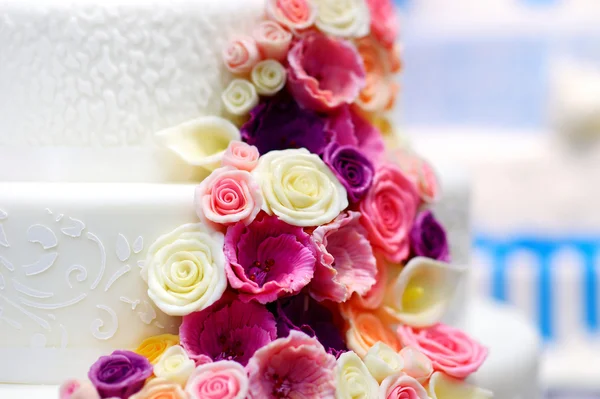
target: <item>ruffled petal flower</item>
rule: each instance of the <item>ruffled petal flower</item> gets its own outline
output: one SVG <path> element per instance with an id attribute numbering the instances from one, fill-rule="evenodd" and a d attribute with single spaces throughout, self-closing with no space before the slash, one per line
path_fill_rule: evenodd
<path id="1" fill-rule="evenodd" d="M 376 282 L 366 294 L 361 296 L 356 294 L 353 295 L 347 303 L 348 307 L 369 310 L 374 310 L 379 308 L 383 302 L 385 296 L 388 280 L 388 266 L 381 256 L 376 255 L 377 273 Z"/>
<path id="2" fill-rule="evenodd" d="M 223 156 L 222 161 L 222 166 L 230 166 L 240 170 L 251 171 L 256 167 L 260 155 L 257 148 L 242 141 L 231 141 L 228 146 Z"/>
<path id="3" fill-rule="evenodd" d="M 445 262 L 450 262 L 450 255 L 449 246 L 445 229 L 438 221 L 430 210 L 426 210 L 419 213 L 416 218 L 410 234 L 411 248 L 413 254 L 417 256 L 423 256 Z"/>
<path id="4" fill-rule="evenodd" d="M 359 202 L 367 193 L 372 183 L 375 172 L 373 164 L 358 148 L 349 145 L 341 146 L 336 143 L 331 143 L 324 151 L 323 159 L 347 190 L 350 202 L 355 203 Z"/>
<path id="5" fill-rule="evenodd" d="M 179 345 L 179 338 L 177 335 L 169 334 L 164 334 L 155 336 L 145 339 L 138 347 L 134 352 L 147 358 L 152 364 L 156 363 L 165 350 L 175 345 Z"/>
<path id="6" fill-rule="evenodd" d="M 288 337 L 276 340 L 258 350 L 250 360 L 246 368 L 249 374 L 250 386 L 250 398 L 259 399 L 275 397 L 288 397 L 292 392 L 297 398 L 316 399 L 335 399 L 335 379 L 334 370 L 336 363 L 335 357 L 327 353 L 318 340 L 298 331 L 291 331 Z"/>
<path id="7" fill-rule="evenodd" d="M 398 352 L 382 342 L 378 342 L 368 350 L 363 360 L 371 375 L 380 383 L 386 378 L 403 371 L 404 365 L 403 359 Z"/>
<path id="8" fill-rule="evenodd" d="M 336 320 L 335 315 L 330 309 L 316 301 L 307 295 L 300 294 L 295 296 L 278 300 L 273 311 L 276 317 L 278 333 L 278 338 L 287 337 L 292 330 L 298 330 L 312 337 L 316 337 L 324 347 L 328 353 L 335 355 L 336 357 L 347 350 L 341 331 L 338 325 L 341 324 L 341 320 Z"/>
<path id="9" fill-rule="evenodd" d="M 96 389 L 91 382 L 87 381 L 73 380 L 74 379 L 63 382 L 59 388 L 59 399 L 100 399 L 100 395 L 98 393 Z"/>
<path id="10" fill-rule="evenodd" d="M 266 60 L 260 62 L 252 69 L 251 76 L 252 81 L 256 89 L 258 94 L 265 96 L 273 96 L 284 88 L 286 81 L 286 70 L 277 60 Z"/>
<path id="11" fill-rule="evenodd" d="M 353 352 L 346 352 L 337 359 L 336 374 L 336 399 L 352 399 L 357 398 L 376 399 L 378 394 L 379 384 L 371 374 L 361 359 Z"/>
<path id="12" fill-rule="evenodd" d="M 310 34 L 298 41 L 292 48 L 288 54 L 288 86 L 295 99 L 304 107 L 325 112 L 331 111 L 345 104 L 352 104 L 365 84 L 365 70 L 361 59 L 354 46 L 350 43 L 320 34 Z"/>
<path id="13" fill-rule="evenodd" d="M 292 30 L 303 30 L 308 28 L 314 24 L 317 14 L 316 8 L 311 0 L 267 0 L 267 4 L 266 8 L 268 17 Z"/>
<path id="14" fill-rule="evenodd" d="M 315 275 L 309 286 L 310 294 L 319 301 L 328 300 L 336 302 L 346 302 L 355 291 L 358 295 L 366 295 L 376 281 L 377 269 L 376 260 L 369 242 L 367 238 L 367 234 L 360 224 L 360 213 L 351 211 L 342 214 L 329 224 L 317 227 L 314 231 L 312 236 L 318 251 Z"/>
<path id="15" fill-rule="evenodd" d="M 252 69 L 260 60 L 261 56 L 256 43 L 252 37 L 242 36 L 232 40 L 224 50 L 222 54 L 225 65 L 232 73 L 239 74 L 244 74 L 249 73 Z"/>
<path id="16" fill-rule="evenodd" d="M 276 97 L 263 100 L 259 105 L 252 110 L 250 120 L 243 125 L 241 129 L 242 138 L 249 144 L 256 146 L 262 155 L 274 150 L 283 150 L 293 148 L 305 148 L 315 154 L 321 154 L 327 143 L 325 132 L 325 122 L 319 115 L 312 111 L 301 108 L 289 95 L 282 93 Z"/>
<path id="17" fill-rule="evenodd" d="M 180 385 L 171 381 L 161 378 L 154 378 L 146 383 L 143 389 L 131 397 L 130 399 L 188 399 L 187 395 Z"/>
<path id="18" fill-rule="evenodd" d="M 246 302 L 252 300 L 264 303 L 272 302 L 283 296 L 297 293 L 309 283 L 313 276 L 316 259 L 316 251 L 309 235 L 300 228 L 286 224 L 275 217 L 262 214 L 251 224 L 247 226 L 239 223 L 228 228 L 225 242 L 224 251 L 228 262 L 226 268 L 227 276 L 232 288 L 238 290 L 241 300 Z"/>
<path id="19" fill-rule="evenodd" d="M 316 27 L 322 32 L 334 36 L 345 38 L 356 38 L 363 37 L 369 34 L 370 26 L 370 14 L 365 0 L 313 0 L 318 10 L 317 14 Z"/>
<path id="20" fill-rule="evenodd" d="M 440 372 L 436 372 L 432 376 L 429 382 L 428 390 L 431 399 L 489 399 L 493 398 L 493 394 L 491 391 L 480 388 L 467 383 L 463 380 L 452 378 Z"/>
<path id="21" fill-rule="evenodd" d="M 183 123 L 179 125 L 159 132 L 155 135 L 158 142 L 190 165 L 201 167 L 209 170 L 213 170 L 219 166 L 223 155 L 230 141 L 235 140 L 240 140 L 241 138 L 238 128 L 226 119 L 214 116 L 207 116 Z"/>
<path id="22" fill-rule="evenodd" d="M 437 324 L 429 328 L 419 329 L 404 325 L 399 326 L 397 329 L 398 336 L 403 346 L 410 346 L 420 351 L 428 357 L 432 362 L 435 371 L 440 371 L 452 377 L 460 379 L 464 379 L 479 369 L 487 356 L 488 352 L 486 348 L 470 337 L 465 333 L 459 330 L 444 324 Z"/>
<path id="23" fill-rule="evenodd" d="M 403 360 L 404 365 L 403 366 L 402 371 L 408 375 L 414 378 L 422 384 L 425 384 L 429 379 L 433 373 L 433 366 L 431 360 L 422 352 L 412 347 L 404 347 L 399 353 Z"/>
<path id="24" fill-rule="evenodd" d="M 226 110 L 231 114 L 237 116 L 247 116 L 259 103 L 259 97 L 255 86 L 249 80 L 237 78 L 232 80 L 222 93 L 221 98 Z"/>
<path id="25" fill-rule="evenodd" d="M 143 356 L 127 351 L 114 351 L 111 355 L 100 357 L 91 367 L 88 373 L 88 377 L 102 398 L 116 397 L 124 399 L 127 399 L 135 393 L 142 389 L 147 378 L 151 376 L 153 372 L 153 368 L 150 362 Z"/>
<path id="26" fill-rule="evenodd" d="M 185 385 L 189 377 L 195 369 L 195 362 L 189 358 L 185 350 L 178 344 L 167 349 L 161 356 L 158 361 L 154 366 L 154 374 L 155 376 L 175 383 L 181 386 Z"/>
<path id="27" fill-rule="evenodd" d="M 200 363 L 206 363 L 207 361 L 232 360 L 244 365 L 257 349 L 277 338 L 277 329 L 274 317 L 266 308 L 256 303 L 243 303 L 228 296 L 202 312 L 197 312 L 184 317 L 180 329 L 181 344 L 192 359 L 200 359 Z"/>
<path id="28" fill-rule="evenodd" d="M 202 365 L 197 368 L 190 378 L 185 389 L 189 396 L 189 399 L 246 399 L 248 394 L 249 382 L 245 369 L 237 362 L 223 360 Z"/>
<path id="29" fill-rule="evenodd" d="M 430 399 L 425 389 L 418 381 L 411 377 L 402 373 L 399 373 L 388 377 L 382 382 L 379 388 L 379 399 Z"/>
<path id="30" fill-rule="evenodd" d="M 466 268 L 461 268 L 423 257 L 416 257 L 411 259 L 398 276 L 388 287 L 384 302 L 383 310 L 396 321 L 410 326 L 419 327 L 431 326 L 441 320 L 454 296 L 456 288 L 465 272 Z"/>

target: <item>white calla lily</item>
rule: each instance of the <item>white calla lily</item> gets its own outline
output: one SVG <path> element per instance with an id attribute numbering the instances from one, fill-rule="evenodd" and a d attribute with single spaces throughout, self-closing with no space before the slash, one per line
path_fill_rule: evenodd
<path id="1" fill-rule="evenodd" d="M 429 382 L 428 391 L 431 399 L 488 399 L 493 398 L 493 394 L 490 390 L 483 389 L 467 383 L 465 381 L 452 378 L 440 372 L 436 372 L 432 376 Z"/>
<path id="2" fill-rule="evenodd" d="M 414 327 L 425 327 L 433 325 L 440 321 L 454 295 L 457 285 L 467 269 L 424 257 L 416 257 L 411 259 L 388 288 L 384 302 L 384 310 L 391 316 L 400 323 Z"/>
<path id="3" fill-rule="evenodd" d="M 158 143 L 171 151 L 187 163 L 194 166 L 202 167 L 208 170 L 213 170 L 220 166 L 221 159 L 230 142 L 241 138 L 239 129 L 232 123 L 224 118 L 212 116 L 198 118 L 181 124 L 177 126 L 160 131 L 155 135 Z"/>

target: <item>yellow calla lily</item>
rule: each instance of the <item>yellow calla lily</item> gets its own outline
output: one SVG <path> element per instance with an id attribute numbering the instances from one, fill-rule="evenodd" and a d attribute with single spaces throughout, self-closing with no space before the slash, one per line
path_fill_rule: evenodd
<path id="1" fill-rule="evenodd" d="M 467 383 L 465 381 L 452 378 L 440 372 L 435 372 L 429 381 L 428 392 L 431 399 L 488 399 L 493 398 L 493 394 L 491 391 L 483 389 Z"/>

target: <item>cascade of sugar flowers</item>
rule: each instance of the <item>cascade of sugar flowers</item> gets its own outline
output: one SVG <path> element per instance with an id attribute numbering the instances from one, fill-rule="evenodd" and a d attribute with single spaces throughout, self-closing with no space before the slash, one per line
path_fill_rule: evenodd
<path id="1" fill-rule="evenodd" d="M 409 149 L 392 147 L 393 134 L 386 116 L 393 106 L 398 88 L 396 76 L 401 67 L 395 43 L 398 27 L 391 0 L 266 0 L 265 17 L 249 35 L 233 38 L 221 55 L 232 79 L 222 93 L 223 115 L 199 118 L 158 133 L 159 140 L 185 161 L 210 173 L 196 188 L 195 203 L 198 219 L 161 236 L 149 249 L 141 277 L 147 282 L 149 298 L 166 314 L 183 317 L 178 335 L 166 334 L 145 339 L 136 350 L 118 350 L 93 363 L 86 381 L 70 380 L 61 385 L 60 398 L 186 399 L 303 398 L 461 399 L 490 398 L 492 393 L 465 383 L 465 379 L 482 365 L 488 350 L 461 331 L 440 322 L 464 269 L 449 264 L 450 254 L 445 230 L 428 207 L 439 198 L 439 184 L 431 167 Z"/>

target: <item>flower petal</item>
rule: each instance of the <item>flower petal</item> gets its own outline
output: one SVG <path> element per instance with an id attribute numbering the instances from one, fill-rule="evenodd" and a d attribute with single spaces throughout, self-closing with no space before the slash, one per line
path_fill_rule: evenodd
<path id="1" fill-rule="evenodd" d="M 428 391 L 431 399 L 488 399 L 493 398 L 493 394 L 491 391 L 480 388 L 467 383 L 462 380 L 452 378 L 440 372 L 436 372 L 432 376 L 429 382 Z"/>

